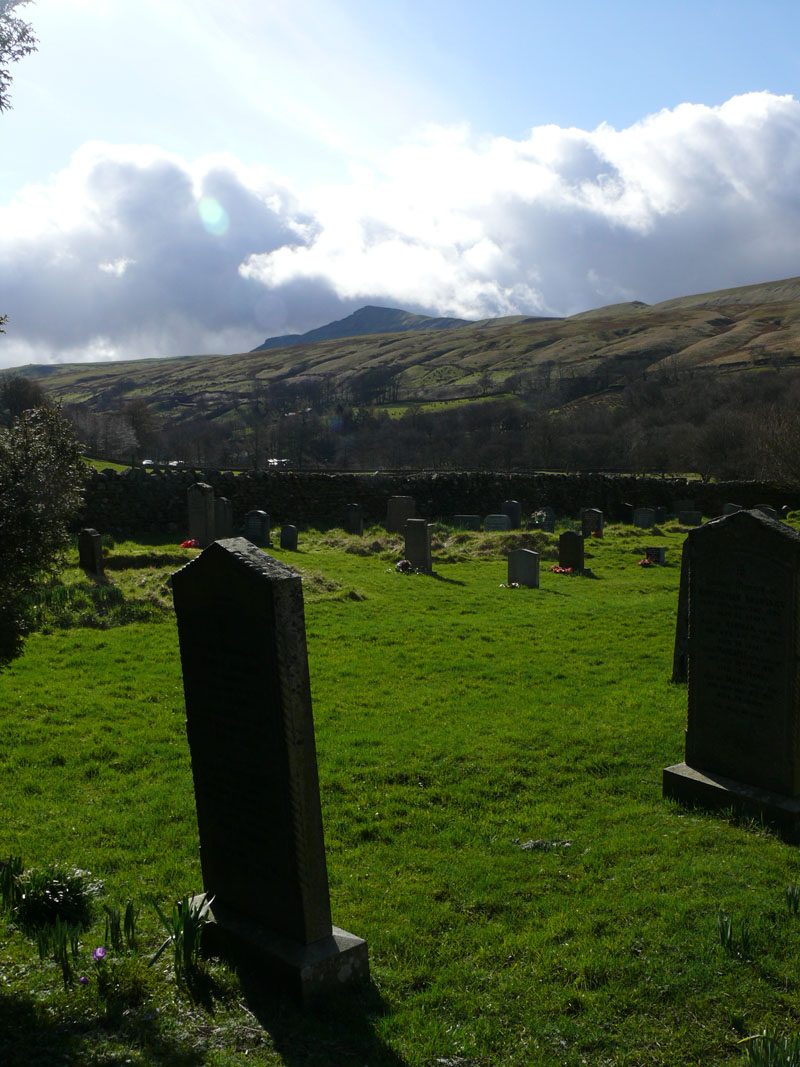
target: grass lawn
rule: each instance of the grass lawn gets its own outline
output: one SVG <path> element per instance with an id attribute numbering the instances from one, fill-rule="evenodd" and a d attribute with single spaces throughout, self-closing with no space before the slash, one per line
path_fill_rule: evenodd
<path id="1" fill-rule="evenodd" d="M 511 1065 L 742 1065 L 747 1035 L 796 1033 L 800 976 L 800 917 L 787 906 L 786 890 L 800 878 L 800 854 L 758 824 L 682 809 L 661 797 L 661 768 L 682 760 L 687 690 L 670 682 L 682 531 L 646 532 L 614 525 L 586 547 L 593 579 L 550 573 L 557 539 L 540 534 L 541 589 L 506 589 L 505 549 L 516 537 L 436 530 L 433 577 L 396 573 L 402 542 L 373 529 L 361 540 L 337 532 L 300 534 L 300 552 L 272 552 L 304 573 L 308 642 L 333 921 L 368 940 L 373 987 L 311 1017 L 257 992 L 217 961 L 204 962 L 191 983 L 176 983 L 169 951 L 147 966 L 164 937 L 152 899 L 163 908 L 202 887 L 179 658 L 166 578 L 193 550 L 132 542 L 108 547 L 108 586 L 94 586 L 72 565 L 41 601 L 40 624 L 21 657 L 0 678 L 0 859 L 18 855 L 27 869 L 62 863 L 104 883 L 91 926 L 81 934 L 70 983 L 8 911 L 0 919 L 0 1064 L 353 1065 L 496 1067 Z M 102 905 L 123 908 L 129 899 L 139 907 L 136 950 L 109 947 Z M 639 567 L 648 544 L 666 544 L 668 567 Z M 731 935 L 722 944 L 720 911 L 730 918 Z M 99 965 L 90 956 L 101 943 L 109 952 Z"/>

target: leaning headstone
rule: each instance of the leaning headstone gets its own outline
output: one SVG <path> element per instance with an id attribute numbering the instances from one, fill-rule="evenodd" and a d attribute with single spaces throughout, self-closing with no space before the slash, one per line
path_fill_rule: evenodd
<path id="1" fill-rule="evenodd" d="M 298 537 L 297 527 L 293 525 L 286 525 L 281 527 L 280 538 L 280 545 L 281 549 L 293 551 L 297 551 Z"/>
<path id="2" fill-rule="evenodd" d="M 800 534 L 754 510 L 719 518 L 691 531 L 687 538 L 688 572 L 688 716 L 685 763 L 664 769 L 664 793 L 677 799 L 713 807 L 736 808 L 774 823 L 791 839 L 800 837 L 800 602 Z"/>
<path id="3" fill-rule="evenodd" d="M 256 964 L 258 974 L 306 1003 L 369 975 L 367 947 L 363 940 L 332 926 L 318 779 L 301 580 L 295 572 L 240 537 L 216 542 L 172 577 L 178 627 L 204 889 L 214 920 L 206 930 L 212 946 L 234 959 Z"/>
<path id="4" fill-rule="evenodd" d="M 81 531 L 78 536 L 78 542 L 79 564 L 80 568 L 93 577 L 104 577 L 104 570 L 102 548 L 102 538 L 98 531 L 88 528 Z"/>
<path id="5" fill-rule="evenodd" d="M 456 528 L 474 531 L 479 531 L 481 528 L 481 519 L 480 515 L 472 514 L 456 514 L 453 519 L 453 526 Z"/>
<path id="6" fill-rule="evenodd" d="M 620 506 L 620 522 L 625 524 L 632 525 L 634 520 L 634 515 L 635 509 L 633 505 L 629 503 L 622 503 Z"/>
<path id="7" fill-rule="evenodd" d="M 702 523 L 702 514 L 698 511 L 683 511 L 678 514 L 678 524 L 684 526 L 700 526 Z"/>
<path id="8" fill-rule="evenodd" d="M 522 510 L 521 505 L 518 501 L 509 499 L 502 502 L 500 510 L 503 514 L 507 515 L 509 519 L 511 529 L 517 529 L 520 527 L 522 518 Z"/>
<path id="9" fill-rule="evenodd" d="M 221 497 L 215 499 L 215 540 L 229 538 L 233 536 L 233 511 L 231 502 L 227 498 Z"/>
<path id="10" fill-rule="evenodd" d="M 577 531 L 567 530 L 560 535 L 558 544 L 559 556 L 559 566 L 563 568 L 569 568 L 576 571 L 584 571 L 584 539 Z"/>
<path id="11" fill-rule="evenodd" d="M 637 528 L 648 529 L 652 528 L 655 522 L 655 513 L 653 509 L 649 508 L 638 508 L 634 510 L 633 523 Z"/>
<path id="12" fill-rule="evenodd" d="M 590 508 L 581 510 L 581 517 L 582 533 L 585 538 L 590 537 L 597 534 L 602 538 L 604 525 L 603 518 L 603 512 L 598 509 Z"/>
<path id="13" fill-rule="evenodd" d="M 415 569 L 426 574 L 432 573 L 431 543 L 431 534 L 432 526 L 424 519 L 408 519 L 405 525 L 405 556 Z"/>
<path id="14" fill-rule="evenodd" d="M 416 505 L 413 497 L 403 496 L 394 496 L 389 499 L 387 506 L 386 528 L 389 533 L 403 533 L 407 519 L 416 518 Z"/>
<path id="15" fill-rule="evenodd" d="M 645 549 L 645 556 L 654 563 L 661 565 L 666 565 L 666 548 L 663 546 L 652 546 Z"/>
<path id="16" fill-rule="evenodd" d="M 215 511 L 214 490 L 211 485 L 201 482 L 197 482 L 188 487 L 187 494 L 189 537 L 195 541 L 199 547 L 204 548 L 215 540 Z"/>
<path id="17" fill-rule="evenodd" d="M 539 553 L 526 549 L 516 549 L 509 552 L 508 557 L 508 585 L 517 585 L 530 588 L 539 588 Z"/>
<path id="18" fill-rule="evenodd" d="M 245 524 L 244 535 L 247 540 L 260 547 L 268 547 L 270 544 L 270 518 L 269 514 L 262 510 L 254 510 L 247 513 L 245 517 Z"/>
<path id="19" fill-rule="evenodd" d="M 507 531 L 511 528 L 510 519 L 506 514 L 490 514 L 485 517 L 483 527 L 485 532 L 498 532 Z"/>
<path id="20" fill-rule="evenodd" d="M 740 505 L 733 503 L 725 503 L 723 507 L 723 515 L 728 515 L 733 514 L 744 509 Z"/>
<path id="21" fill-rule="evenodd" d="M 683 543 L 677 613 L 673 660 L 672 682 L 685 684 L 688 679 L 688 648 L 689 604 L 688 600 L 689 578 L 689 558 L 688 549 L 689 543 L 688 538 Z"/>
<path id="22" fill-rule="evenodd" d="M 364 526 L 363 512 L 360 505 L 356 504 L 351 504 L 347 506 L 345 528 L 347 533 L 359 536 L 363 536 Z"/>
<path id="23" fill-rule="evenodd" d="M 755 505 L 753 509 L 754 510 L 758 511 L 769 518 L 778 520 L 778 513 L 776 509 L 768 505 Z"/>

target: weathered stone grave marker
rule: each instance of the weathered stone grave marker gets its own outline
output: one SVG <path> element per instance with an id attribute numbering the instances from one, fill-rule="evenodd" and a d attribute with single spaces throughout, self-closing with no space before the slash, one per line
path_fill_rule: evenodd
<path id="1" fill-rule="evenodd" d="M 387 512 L 386 527 L 388 532 L 403 533 L 406 521 L 416 517 L 416 505 L 414 499 L 408 496 L 394 496 L 389 499 L 387 506 Z"/>
<path id="2" fill-rule="evenodd" d="M 270 545 L 270 531 L 271 527 L 269 514 L 264 511 L 259 509 L 248 512 L 245 517 L 245 530 L 244 534 L 247 540 L 260 547 L 266 547 Z"/>
<path id="3" fill-rule="evenodd" d="M 408 519 L 405 524 L 405 557 L 413 566 L 417 570 L 427 574 L 432 573 L 431 543 L 431 534 L 432 526 L 424 519 Z"/>
<path id="4" fill-rule="evenodd" d="M 281 527 L 280 540 L 280 545 L 281 549 L 293 551 L 297 551 L 298 537 L 297 527 L 293 525 L 285 525 Z"/>
<path id="5" fill-rule="evenodd" d="M 518 529 L 521 524 L 522 512 L 521 503 L 515 500 L 509 499 L 502 502 L 500 510 L 502 514 L 508 515 L 511 529 Z"/>
<path id="6" fill-rule="evenodd" d="M 713 807 L 735 807 L 774 822 L 792 839 L 800 837 L 800 580 L 800 534 L 754 511 L 743 511 L 713 520 L 688 534 L 684 566 L 688 588 L 688 718 L 685 763 L 664 769 L 664 795 Z"/>
<path id="7" fill-rule="evenodd" d="M 633 523 L 637 528 L 648 529 L 652 528 L 655 522 L 655 511 L 651 508 L 638 508 L 634 510 Z"/>
<path id="8" fill-rule="evenodd" d="M 525 549 L 514 549 L 508 553 L 508 585 L 514 584 L 530 588 L 539 588 L 539 554 L 533 550 Z"/>
<path id="9" fill-rule="evenodd" d="M 496 514 L 490 514 L 485 517 L 483 526 L 485 532 L 502 532 L 510 530 L 511 524 L 508 515 L 501 513 Z"/>
<path id="10" fill-rule="evenodd" d="M 620 506 L 620 522 L 625 524 L 632 525 L 634 520 L 634 515 L 635 509 L 633 505 L 629 503 L 622 503 Z"/>
<path id="11" fill-rule="evenodd" d="M 733 514 L 739 511 L 743 510 L 742 506 L 734 503 L 724 503 L 723 510 L 723 515 Z"/>
<path id="12" fill-rule="evenodd" d="M 698 511 L 681 511 L 678 515 L 678 521 L 679 525 L 688 526 L 700 526 L 702 523 L 702 514 Z"/>
<path id="13" fill-rule="evenodd" d="M 453 527 L 474 531 L 479 531 L 481 528 L 481 520 L 480 515 L 474 514 L 456 514 L 453 518 Z"/>
<path id="14" fill-rule="evenodd" d="M 319 792 L 301 580 L 296 573 L 240 537 L 217 542 L 172 576 L 178 626 L 205 895 L 212 900 L 211 943 L 236 960 L 255 961 L 262 977 L 307 1003 L 330 991 L 369 977 L 367 946 L 363 940 L 332 926 Z"/>
<path id="15" fill-rule="evenodd" d="M 778 518 L 778 513 L 776 509 L 768 505 L 755 505 L 753 509 L 760 512 L 769 518 L 777 520 Z"/>
<path id="16" fill-rule="evenodd" d="M 579 532 L 572 530 L 566 530 L 559 537 L 558 549 L 559 553 L 559 566 L 563 568 L 570 568 L 576 571 L 584 571 L 584 540 Z"/>
<path id="17" fill-rule="evenodd" d="M 189 537 L 197 542 L 198 546 L 203 548 L 209 545 L 215 538 L 215 504 L 213 487 L 207 483 L 197 482 L 188 487 L 187 497 L 189 528 Z"/>
<path id="18" fill-rule="evenodd" d="M 226 497 L 220 497 L 215 499 L 215 540 L 229 538 L 233 536 L 233 511 L 231 502 Z"/>
<path id="19" fill-rule="evenodd" d="M 357 504 L 351 504 L 347 506 L 345 528 L 347 533 L 358 536 L 362 536 L 364 531 L 364 523 L 363 512 L 361 506 Z"/>
<path id="20" fill-rule="evenodd" d="M 88 574 L 95 577 L 104 577 L 104 568 L 102 550 L 102 536 L 94 529 L 88 528 L 81 531 L 78 536 L 79 566 Z"/>
<path id="21" fill-rule="evenodd" d="M 585 539 L 597 533 L 602 538 L 604 528 L 603 513 L 601 510 L 594 508 L 588 508 L 581 511 L 581 517 L 582 534 Z"/>
<path id="22" fill-rule="evenodd" d="M 656 525 L 661 525 L 665 523 L 667 519 L 667 509 L 662 506 L 654 508 L 654 520 Z"/>
<path id="23" fill-rule="evenodd" d="M 645 548 L 645 556 L 653 562 L 659 565 L 666 565 L 666 548 L 663 546 L 651 546 Z"/>

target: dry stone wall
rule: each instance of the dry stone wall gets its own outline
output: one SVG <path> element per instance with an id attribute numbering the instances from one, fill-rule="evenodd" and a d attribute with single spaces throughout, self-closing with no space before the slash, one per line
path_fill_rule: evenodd
<path id="1" fill-rule="evenodd" d="M 620 520 L 623 502 L 639 507 L 670 508 L 675 500 L 692 499 L 697 510 L 706 516 L 721 515 L 725 502 L 734 501 L 746 508 L 767 502 L 777 507 L 800 508 L 800 493 L 772 483 L 702 483 L 676 479 L 580 474 L 506 474 L 490 472 L 445 472 L 360 474 L 280 471 L 234 473 L 203 469 L 170 471 L 134 469 L 118 472 L 110 470 L 94 473 L 87 488 L 84 507 L 74 528 L 90 527 L 114 535 L 151 532 L 188 536 L 187 490 L 195 481 L 211 484 L 217 497 L 226 497 L 232 504 L 234 532 L 243 530 L 246 512 L 261 509 L 269 514 L 273 528 L 288 523 L 302 527 L 325 528 L 345 525 L 348 505 L 360 504 L 366 525 L 385 522 L 388 499 L 392 496 L 411 496 L 415 499 L 417 515 L 432 521 L 451 521 L 456 514 L 474 513 L 482 516 L 498 512 L 504 500 L 513 499 L 521 502 L 523 520 L 535 509 L 548 505 L 558 514 L 576 518 L 584 507 L 600 508 L 607 522 Z"/>

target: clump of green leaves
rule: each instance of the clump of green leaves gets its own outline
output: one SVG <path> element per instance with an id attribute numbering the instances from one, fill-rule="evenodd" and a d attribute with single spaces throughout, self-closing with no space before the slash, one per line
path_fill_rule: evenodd
<path id="1" fill-rule="evenodd" d="M 796 915 L 800 913 L 800 886 L 794 884 L 786 887 L 785 894 L 787 906 L 790 914 Z"/>
<path id="2" fill-rule="evenodd" d="M 151 960 L 152 967 L 167 948 L 172 947 L 173 953 L 175 978 L 179 981 L 196 969 L 199 956 L 203 929 L 211 920 L 210 908 L 214 898 L 208 898 L 203 895 L 191 897 L 187 896 L 174 905 L 170 917 L 166 916 L 157 903 L 153 902 L 156 911 L 168 935 Z"/>
<path id="3" fill-rule="evenodd" d="M 746 1038 L 742 1043 L 746 1045 L 744 1062 L 749 1067 L 800 1067 L 800 1035 L 778 1037 L 765 1031 L 762 1035 Z"/>
<path id="4" fill-rule="evenodd" d="M 101 884 L 92 880 L 87 871 L 52 865 L 47 867 L 20 872 L 16 877 L 18 899 L 13 909 L 14 917 L 25 932 L 35 933 L 40 928 L 54 926 L 57 920 L 80 929 L 85 929 L 91 924 L 93 900 L 101 889 Z"/>
<path id="5" fill-rule="evenodd" d="M 746 919 L 742 919 L 739 925 L 739 934 L 737 938 L 733 920 L 721 907 L 717 915 L 717 928 L 720 944 L 728 955 L 741 959 L 747 959 L 751 957 L 752 949 L 749 927 Z"/>
<path id="6" fill-rule="evenodd" d="M 138 910 L 132 901 L 128 899 L 124 911 L 124 917 L 120 906 L 103 904 L 103 910 L 105 914 L 105 942 L 118 952 L 124 947 L 131 951 L 136 951 L 136 923 L 138 916 Z"/>

